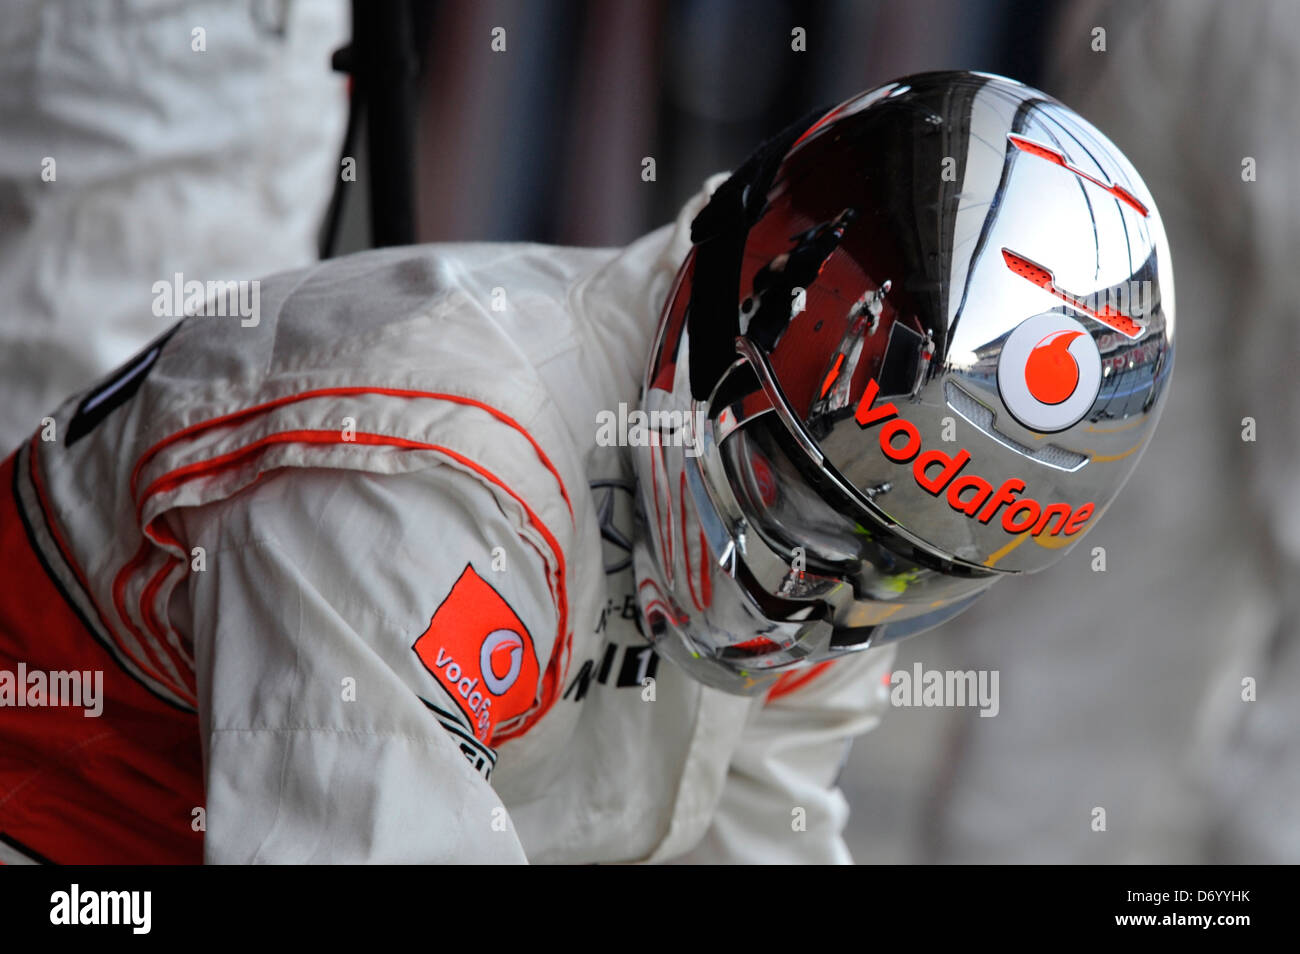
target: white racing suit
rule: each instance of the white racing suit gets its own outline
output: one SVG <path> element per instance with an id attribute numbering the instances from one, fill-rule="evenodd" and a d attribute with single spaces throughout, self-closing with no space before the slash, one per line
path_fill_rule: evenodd
<path id="1" fill-rule="evenodd" d="M 622 250 L 555 248 L 529 244 L 425 246 L 360 254 L 266 280 L 257 324 L 235 317 L 190 317 L 104 382 L 70 400 L 4 464 L 0 538 L 7 573 L 0 595 L 0 669 L 103 671 L 102 715 L 69 706 L 15 708 L 0 720 L 0 848 L 6 861 L 412 862 L 845 861 L 846 802 L 834 784 L 850 739 L 879 720 L 892 648 L 875 650 L 785 677 L 763 698 L 734 697 L 705 687 L 658 657 L 638 631 L 627 545 L 634 532 L 630 449 L 597 443 L 597 411 L 635 406 L 651 335 L 706 189 L 670 224 Z M 690 542 L 702 535 L 690 525 L 672 529 Z"/>

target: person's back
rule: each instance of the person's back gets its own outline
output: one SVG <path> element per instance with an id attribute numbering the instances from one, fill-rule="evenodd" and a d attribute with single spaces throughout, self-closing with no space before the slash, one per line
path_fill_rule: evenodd
<path id="1" fill-rule="evenodd" d="M 68 706 L 18 709 L 0 729 L 0 827 L 13 860 L 90 861 L 624 861 L 677 856 L 696 845 L 713 856 L 846 860 L 839 834 L 848 810 L 831 784 L 847 738 L 874 723 L 891 650 L 869 651 L 829 672 L 786 680 L 765 697 L 728 696 L 665 664 L 640 634 L 627 547 L 635 531 L 628 450 L 596 440 L 598 411 L 636 405 L 641 370 L 663 299 L 689 245 L 686 229 L 704 194 L 677 221 L 620 252 L 521 245 L 428 246 L 357 255 L 261 282 L 256 316 L 190 317 L 101 384 L 66 404 L 5 465 L 0 541 L 14 584 L 0 592 L 0 669 L 103 672 L 99 715 Z M 792 809 L 804 809 L 806 832 L 790 825 Z"/>

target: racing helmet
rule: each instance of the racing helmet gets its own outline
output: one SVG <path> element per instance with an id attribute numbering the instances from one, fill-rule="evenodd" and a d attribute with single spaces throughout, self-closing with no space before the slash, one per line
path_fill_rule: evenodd
<path id="1" fill-rule="evenodd" d="M 1094 526 L 1136 466 L 1160 414 L 1173 363 L 1174 299 L 1168 242 L 1153 200 L 1132 165 L 1098 129 L 1046 94 L 998 75 L 944 71 L 903 78 L 811 115 L 764 143 L 714 193 L 692 224 L 692 246 L 665 301 L 643 383 L 642 406 L 650 435 L 634 449 L 641 526 L 632 553 L 644 629 L 658 650 L 706 684 L 741 695 L 763 692 L 782 675 L 922 632 L 959 614 L 1000 579 L 1054 564 Z"/>

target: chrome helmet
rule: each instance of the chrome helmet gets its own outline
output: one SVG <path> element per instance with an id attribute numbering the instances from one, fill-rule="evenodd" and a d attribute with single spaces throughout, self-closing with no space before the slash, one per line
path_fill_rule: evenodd
<path id="1" fill-rule="evenodd" d="M 786 673 L 921 632 L 957 615 L 1003 576 L 1043 569 L 1058 560 L 1097 522 L 1134 468 L 1158 421 L 1173 362 L 1174 299 L 1168 242 L 1152 197 L 1130 163 L 1104 135 L 1065 106 L 1033 88 L 990 74 L 945 71 L 900 79 L 801 121 L 762 145 L 716 192 L 691 225 L 693 246 L 666 300 L 642 390 L 652 438 L 635 451 L 643 525 L 633 552 L 642 620 L 659 650 L 706 684 L 744 695 L 761 692 Z"/>

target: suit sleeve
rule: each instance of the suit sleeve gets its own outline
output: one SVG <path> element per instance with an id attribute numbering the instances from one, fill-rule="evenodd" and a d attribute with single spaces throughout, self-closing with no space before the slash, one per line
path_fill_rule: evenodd
<path id="1" fill-rule="evenodd" d="M 187 614 L 193 623 L 206 777 L 205 861 L 219 863 L 414 862 L 525 862 L 524 850 L 488 777 L 495 754 L 470 709 L 471 692 L 458 699 L 452 650 L 427 651 L 416 643 L 434 625 L 472 627 L 474 616 L 442 614 L 457 588 L 472 574 L 514 614 L 544 668 L 557 621 L 541 559 L 519 535 L 491 494 L 470 475 L 450 467 L 435 466 L 401 475 L 315 469 L 281 470 L 227 501 L 191 510 L 172 522 L 187 547 L 204 546 L 207 567 L 190 575 Z M 457 655 L 460 668 L 468 675 L 474 664 Z M 507 645 L 503 672 L 513 671 Z"/>
<path id="2" fill-rule="evenodd" d="M 889 703 L 884 683 L 894 659 L 894 646 L 886 646 L 832 663 L 821 671 L 779 687 L 753 711 L 733 756 L 715 817 L 701 842 L 677 863 L 730 863 L 847 864 L 853 861 L 842 836 L 850 809 L 836 782 L 854 737 L 876 727 Z"/>

